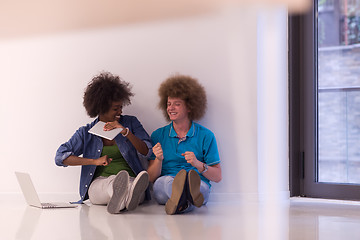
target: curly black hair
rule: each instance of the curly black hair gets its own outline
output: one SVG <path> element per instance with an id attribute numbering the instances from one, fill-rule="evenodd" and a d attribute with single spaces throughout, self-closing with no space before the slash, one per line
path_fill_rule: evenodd
<path id="1" fill-rule="evenodd" d="M 158 106 L 162 111 L 166 119 L 169 121 L 170 119 L 167 112 L 167 105 L 168 97 L 180 98 L 180 99 L 184 100 L 187 108 L 190 111 L 188 116 L 190 120 L 198 120 L 202 118 L 205 114 L 207 106 L 207 99 L 205 90 L 203 86 L 199 83 L 197 79 L 184 75 L 176 74 L 166 79 L 160 86 L 158 92 L 160 99 Z"/>
<path id="2" fill-rule="evenodd" d="M 122 102 L 123 106 L 131 104 L 130 97 L 135 95 L 131 92 L 131 88 L 129 83 L 121 80 L 119 76 L 112 74 L 108 72 L 102 72 L 91 80 L 87 86 L 85 90 L 83 100 L 83 104 L 87 112 L 90 117 L 96 117 L 109 111 L 111 107 L 113 102 L 118 101 Z"/>

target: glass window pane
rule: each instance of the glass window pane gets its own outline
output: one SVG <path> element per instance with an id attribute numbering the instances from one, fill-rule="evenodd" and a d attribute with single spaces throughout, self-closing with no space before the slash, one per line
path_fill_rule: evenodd
<path id="1" fill-rule="evenodd" d="M 319 91 L 318 98 L 318 140 L 318 153 L 319 159 L 318 163 L 319 169 L 319 181 L 324 182 L 346 182 L 346 163 L 347 155 L 346 142 L 347 138 L 346 133 L 346 93 L 342 92 L 335 92 Z"/>
<path id="2" fill-rule="evenodd" d="M 353 183 L 360 184 L 360 0 L 318 0 L 318 20 L 317 24 L 318 56 L 318 182 L 349 183 Z"/>

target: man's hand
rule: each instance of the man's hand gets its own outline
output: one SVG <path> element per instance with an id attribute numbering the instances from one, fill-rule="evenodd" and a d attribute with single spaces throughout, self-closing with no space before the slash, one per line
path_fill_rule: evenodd
<path id="1" fill-rule="evenodd" d="M 163 151 L 160 143 L 157 143 L 152 149 L 154 154 L 158 160 L 163 161 L 164 157 L 163 156 Z"/>
<path id="2" fill-rule="evenodd" d="M 184 156 L 186 161 L 199 170 L 202 170 L 203 166 L 203 163 L 198 160 L 193 152 L 188 151 L 180 155 Z"/>

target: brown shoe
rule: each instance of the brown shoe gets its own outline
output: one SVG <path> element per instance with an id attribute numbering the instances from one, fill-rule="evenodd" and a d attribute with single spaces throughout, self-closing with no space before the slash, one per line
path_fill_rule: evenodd
<path id="1" fill-rule="evenodd" d="M 170 199 L 166 202 L 165 209 L 165 210 L 168 215 L 172 215 L 176 213 L 178 209 L 180 203 L 183 198 L 186 202 L 186 196 L 185 185 L 187 173 L 186 170 L 182 169 L 177 174 L 174 179 L 172 186 L 172 193 Z"/>
<path id="2" fill-rule="evenodd" d="M 201 192 L 200 193 L 200 188 L 201 180 L 199 175 L 196 171 L 192 170 L 191 169 L 188 173 L 188 196 L 189 200 L 193 205 L 197 207 L 201 207 L 202 206 L 204 202 L 204 198 Z"/>

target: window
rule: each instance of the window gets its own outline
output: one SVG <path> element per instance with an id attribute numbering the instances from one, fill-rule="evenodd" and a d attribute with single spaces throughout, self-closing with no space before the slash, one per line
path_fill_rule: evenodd
<path id="1" fill-rule="evenodd" d="M 360 0 L 317 0 L 309 14 L 301 16 L 292 16 L 289 20 L 289 47 L 290 125 L 290 171 L 291 194 L 317 197 L 347 199 L 360 199 L 360 194 L 356 194 L 354 190 L 360 191 L 360 137 L 360 14 Z"/>
<path id="2" fill-rule="evenodd" d="M 318 0 L 317 34 L 318 38 L 318 60 L 317 64 L 318 68 L 318 141 L 319 182 L 351 183 L 360 183 L 360 30 L 360 0 L 342 0 L 334 2 L 333 0 Z"/>

